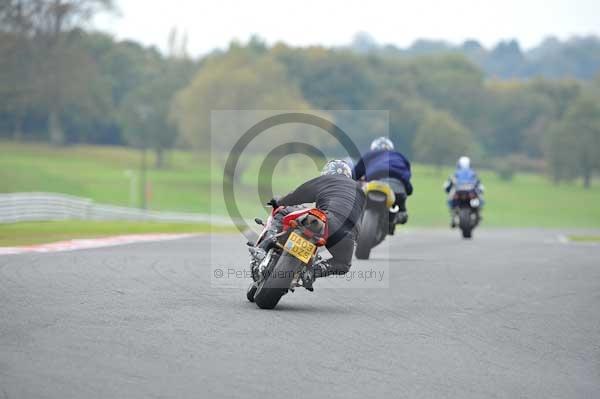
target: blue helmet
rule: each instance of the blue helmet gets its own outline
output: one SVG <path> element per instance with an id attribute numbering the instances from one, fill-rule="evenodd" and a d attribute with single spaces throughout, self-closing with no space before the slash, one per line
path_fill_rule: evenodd
<path id="1" fill-rule="evenodd" d="M 371 143 L 371 148 L 370 146 L 371 151 L 381 151 L 385 150 L 390 151 L 394 150 L 394 145 L 390 139 L 386 137 L 383 136 L 376 139 Z"/>
<path id="2" fill-rule="evenodd" d="M 331 160 L 326 163 L 321 172 L 321 175 L 343 175 L 349 178 L 352 178 L 352 170 L 350 166 L 345 161 L 341 160 Z"/>

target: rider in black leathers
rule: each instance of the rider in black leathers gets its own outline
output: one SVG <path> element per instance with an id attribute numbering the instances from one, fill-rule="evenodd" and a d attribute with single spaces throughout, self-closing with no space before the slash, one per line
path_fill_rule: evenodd
<path id="1" fill-rule="evenodd" d="M 352 170 L 345 161 L 333 160 L 326 164 L 320 176 L 310 180 L 301 185 L 294 191 L 278 199 L 271 200 L 270 204 L 274 206 L 291 206 L 314 202 L 316 207 L 327 214 L 329 235 L 326 247 L 333 257 L 328 260 L 323 260 L 313 264 L 314 278 L 326 276 L 332 274 L 344 274 L 349 271 L 353 254 L 358 224 L 361 217 L 365 201 L 365 195 L 360 185 L 352 179 Z"/>

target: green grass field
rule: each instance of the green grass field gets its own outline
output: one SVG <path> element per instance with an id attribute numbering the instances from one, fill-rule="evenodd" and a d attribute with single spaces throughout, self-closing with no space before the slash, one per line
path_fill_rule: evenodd
<path id="1" fill-rule="evenodd" d="M 137 171 L 140 157 L 137 151 L 119 147 L 77 146 L 58 148 L 40 144 L 19 144 L 11 142 L 0 142 L 0 192 L 46 191 L 64 193 L 91 198 L 99 202 L 128 206 L 130 202 L 130 179 L 126 174 L 127 170 Z M 584 190 L 579 183 L 555 185 L 543 176 L 518 173 L 512 181 L 502 181 L 493 172 L 481 171 L 480 175 L 486 187 L 486 205 L 483 222 L 485 226 L 540 227 L 600 227 L 600 182 L 596 180 L 592 189 Z M 168 167 L 160 170 L 152 168 L 147 175 L 152 188 L 151 209 L 226 214 L 222 198 L 222 167 L 213 164 L 205 157 L 181 151 L 170 152 Z M 448 222 L 442 183 L 451 171 L 450 167 L 440 172 L 430 166 L 415 164 L 413 181 L 415 193 L 409 200 L 410 226 L 445 226 Z M 273 182 L 275 193 L 283 194 L 317 173 L 316 168 L 302 156 L 298 156 L 277 167 Z M 256 192 L 257 173 L 261 160 L 258 156 L 248 164 L 241 180 L 247 186 L 239 191 L 239 205 L 245 217 L 262 216 L 265 212 L 258 200 Z"/>

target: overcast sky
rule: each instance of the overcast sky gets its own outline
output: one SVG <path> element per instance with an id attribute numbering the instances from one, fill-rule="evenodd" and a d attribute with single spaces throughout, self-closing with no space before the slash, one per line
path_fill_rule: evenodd
<path id="1" fill-rule="evenodd" d="M 523 47 L 528 48 L 537 44 L 545 37 L 550 35 L 567 38 L 573 35 L 600 34 L 600 0 L 360 0 L 305 0 L 301 1 L 271 0 L 179 0 L 161 1 L 139 0 L 116 0 L 118 12 L 112 15 L 99 17 L 93 22 L 96 28 L 112 32 L 119 38 L 129 38 L 165 49 L 168 33 L 173 26 L 188 33 L 188 50 L 193 56 L 205 53 L 215 48 L 225 48 L 232 39 L 246 40 L 253 34 L 257 34 L 269 43 L 281 41 L 294 45 L 322 44 L 326 46 L 348 44 L 358 30 L 368 32 L 380 43 L 392 43 L 403 47 L 409 45 L 417 38 L 442 39 L 457 43 L 473 37 L 488 47 L 503 39 L 517 38 Z"/>

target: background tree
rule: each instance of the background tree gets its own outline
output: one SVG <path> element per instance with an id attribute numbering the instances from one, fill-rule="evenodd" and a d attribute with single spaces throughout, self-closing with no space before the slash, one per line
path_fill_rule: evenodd
<path id="1" fill-rule="evenodd" d="M 420 161 L 430 163 L 436 165 L 441 171 L 441 167 L 456 161 L 459 156 L 467 154 L 473 149 L 473 142 L 471 132 L 457 121 L 449 114 L 444 111 L 432 111 L 428 112 L 418 129 L 415 138 L 413 149 L 416 159 Z"/>
<path id="2" fill-rule="evenodd" d="M 304 99 L 299 89 L 287 77 L 285 68 L 271 56 L 260 49 L 245 49 L 234 44 L 226 54 L 216 56 L 207 60 L 191 82 L 177 94 L 171 108 L 171 117 L 179 129 L 185 141 L 196 149 L 209 149 L 207 145 L 210 141 L 210 111 L 215 110 L 278 109 L 309 110 L 310 106 Z M 231 144 L 231 134 L 240 134 L 238 129 L 230 129 L 218 137 Z"/>
<path id="3" fill-rule="evenodd" d="M 556 181 L 578 177 L 583 177 L 584 187 L 589 188 L 591 184 L 593 173 L 600 169 L 600 96 L 595 92 L 591 90 L 582 94 L 567 111 L 565 117 L 551 129 L 548 139 L 548 157 L 552 175 Z"/>
<path id="4" fill-rule="evenodd" d="M 375 82 L 370 70 L 370 59 L 345 50 L 331 50 L 320 47 L 312 47 L 305 49 L 294 49 L 281 44 L 274 47 L 272 51 L 277 61 L 284 65 L 290 78 L 300 89 L 304 98 L 318 109 L 365 109 L 368 100 L 372 98 L 375 93 Z"/>
<path id="5" fill-rule="evenodd" d="M 160 168 L 164 166 L 164 153 L 173 146 L 177 139 L 177 131 L 168 121 L 169 100 L 171 93 L 171 87 L 159 78 L 143 85 L 129 93 L 123 101 L 120 113 L 120 120 L 123 127 L 124 137 L 127 143 L 135 147 L 152 149 L 155 153 L 155 167 Z"/>
<path id="6" fill-rule="evenodd" d="M 121 101 L 121 111 L 119 117 L 126 142 L 133 146 L 151 148 L 155 153 L 155 167 L 160 168 L 164 166 L 165 152 L 174 146 L 178 138 L 178 132 L 175 126 L 169 118 L 170 107 L 176 92 L 182 88 L 190 79 L 195 69 L 195 65 L 188 57 L 185 48 L 185 36 L 179 41 L 176 31 L 173 30 L 168 37 L 169 56 L 164 59 L 157 57 L 152 59 L 145 63 L 145 69 L 140 75 L 145 79 L 137 83 L 134 88 L 129 91 Z"/>
<path id="7" fill-rule="evenodd" d="M 36 42 L 37 27 L 36 22 L 39 17 L 41 5 L 40 1 L 7 0 L 0 2 L 0 110 L 9 116 L 9 121 L 5 125 L 5 129 L 11 129 L 13 137 L 18 140 L 22 137 L 26 115 L 35 112 L 39 95 L 38 82 L 39 47 Z"/>
<path id="8" fill-rule="evenodd" d="M 484 94 L 483 73 L 476 65 L 463 56 L 452 54 L 441 56 L 428 56 L 416 57 L 407 64 L 416 86 L 417 93 L 432 104 L 435 108 L 445 110 L 452 114 L 464 125 L 469 125 L 478 119 L 479 104 Z"/>
<path id="9" fill-rule="evenodd" d="M 528 85 L 515 81 L 491 81 L 487 87 L 488 94 L 483 107 L 484 123 L 479 130 L 479 138 L 487 151 L 499 156 L 503 156 L 514 153 L 524 153 L 530 156 L 542 156 L 539 144 L 536 140 L 545 130 L 548 124 L 553 121 L 554 115 L 553 105 L 548 96 L 533 90 Z"/>
<path id="10" fill-rule="evenodd" d="M 48 111 L 48 127 L 50 142 L 57 144 L 62 144 L 66 141 L 62 124 L 65 108 L 71 105 L 79 104 L 83 101 L 95 102 L 96 97 L 92 93 L 93 89 L 89 82 L 97 80 L 96 70 L 93 63 L 86 60 L 86 55 L 77 44 L 73 37 L 77 28 L 83 26 L 98 11 L 112 8 L 112 0 L 37 0 L 40 6 L 38 15 L 34 18 L 38 37 L 38 43 L 44 47 L 39 50 L 42 55 L 41 71 L 40 76 L 43 80 L 41 84 L 41 97 Z M 93 104 L 91 108 L 96 108 L 97 104 Z"/>
<path id="11" fill-rule="evenodd" d="M 78 44 L 79 29 L 97 12 L 112 7 L 112 0 L 5 0 L 0 7 L 0 18 L 5 24 L 5 30 L 18 45 L 10 56 L 16 61 L 11 64 L 16 67 L 18 87 L 13 90 L 15 99 L 13 105 L 21 110 L 24 97 L 29 104 L 36 102 L 42 105 L 47 112 L 47 125 L 49 137 L 52 142 L 60 144 L 66 140 L 62 124 L 66 107 L 98 101 L 91 108 L 86 106 L 86 110 L 102 108 L 102 100 L 95 90 L 98 86 L 95 64 L 88 59 L 85 52 Z M 16 112 L 15 130 L 20 130 L 19 112 Z"/>
<path id="12" fill-rule="evenodd" d="M 156 152 L 160 165 L 165 150 L 179 144 L 208 149 L 211 110 L 234 109 L 360 109 L 389 111 L 389 133 L 398 147 L 410 157 L 414 155 L 416 135 L 426 128 L 437 111 L 472 133 L 472 143 L 494 161 L 488 164 L 495 168 L 507 164 L 515 171 L 545 171 L 550 164 L 552 174 L 563 179 L 583 176 L 583 165 L 563 169 L 551 144 L 566 140 L 563 148 L 569 148 L 573 121 L 566 120 L 585 86 L 588 98 L 593 75 L 600 82 L 600 47 L 598 38 L 549 39 L 533 50 L 522 50 L 517 43 L 504 43 L 489 51 L 474 40 L 458 46 L 438 41 L 419 41 L 407 49 L 381 45 L 365 36 L 351 46 L 332 48 L 315 47 L 301 48 L 278 44 L 271 47 L 257 37 L 195 60 L 187 56 L 185 36 L 173 30 L 168 38 L 168 54 L 129 40 L 119 41 L 107 34 L 89 31 L 87 22 L 94 13 L 111 8 L 112 2 L 103 0 L 0 0 L 0 137 L 52 141 L 56 143 L 92 143 L 122 145 L 140 145 L 135 135 L 140 131 L 149 131 L 148 143 Z M 374 136 L 387 134 L 388 123 L 376 118 L 344 118 L 343 123 L 353 128 L 352 138 L 359 148 L 366 148 Z M 152 108 L 152 115 L 158 118 L 148 129 L 133 129 L 132 112 L 141 105 Z M 225 129 L 216 139 L 231 144 L 240 128 Z M 319 145 L 328 150 L 338 150 L 339 146 L 318 136 Z M 276 136 L 284 141 L 290 137 L 298 138 L 301 132 L 289 132 Z M 551 76 L 552 79 L 526 79 L 537 75 Z M 505 80 L 506 76 L 515 76 L 520 80 Z"/>

